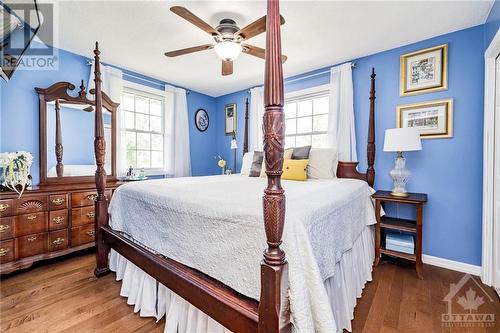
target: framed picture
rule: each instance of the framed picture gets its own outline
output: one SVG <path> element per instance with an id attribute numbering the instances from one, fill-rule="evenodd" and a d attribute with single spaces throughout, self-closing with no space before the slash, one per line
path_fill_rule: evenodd
<path id="1" fill-rule="evenodd" d="M 453 135 L 453 99 L 448 99 L 446 100 L 441 100 L 419 103 L 398 106 L 396 111 L 397 113 L 397 128 L 409 127 L 413 127 L 419 130 L 422 139 L 431 138 L 451 138 Z"/>
<path id="2" fill-rule="evenodd" d="M 438 46 L 406 54 L 400 56 L 400 95 L 404 96 L 437 91 L 448 89 L 448 45 L 444 44 Z"/>
<path id="3" fill-rule="evenodd" d="M 195 114 L 195 123 L 196 127 L 199 131 L 203 132 L 207 130 L 209 126 L 209 117 L 207 111 L 203 109 L 198 109 Z"/>
<path id="4" fill-rule="evenodd" d="M 236 103 L 231 103 L 233 104 L 227 104 L 225 107 L 225 135 L 231 135 L 236 132 L 236 117 L 237 107 Z"/>

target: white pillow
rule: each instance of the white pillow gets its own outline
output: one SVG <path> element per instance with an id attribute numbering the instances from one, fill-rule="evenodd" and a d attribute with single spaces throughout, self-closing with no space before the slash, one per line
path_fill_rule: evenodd
<path id="1" fill-rule="evenodd" d="M 252 152 L 248 152 L 244 154 L 242 161 L 241 174 L 244 175 L 248 176 L 250 172 L 251 167 L 253 162 L 253 154 L 254 156 L 253 150 Z"/>
<path id="2" fill-rule="evenodd" d="M 309 163 L 307 169 L 307 174 L 308 178 L 313 179 L 331 179 L 336 178 L 336 172 L 338 161 L 337 150 L 334 148 L 311 148 L 309 158 Z"/>

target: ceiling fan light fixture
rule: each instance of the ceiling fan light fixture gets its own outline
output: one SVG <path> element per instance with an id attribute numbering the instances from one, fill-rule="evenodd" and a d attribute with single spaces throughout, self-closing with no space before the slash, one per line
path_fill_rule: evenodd
<path id="1" fill-rule="evenodd" d="M 231 41 L 224 41 L 217 43 L 214 47 L 214 49 L 218 56 L 223 60 L 234 60 L 239 56 L 242 51 L 242 47 L 239 43 Z"/>

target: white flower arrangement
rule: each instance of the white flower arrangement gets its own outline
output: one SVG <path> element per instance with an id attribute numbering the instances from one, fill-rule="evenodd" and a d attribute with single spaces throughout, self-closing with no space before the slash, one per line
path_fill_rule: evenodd
<path id="1" fill-rule="evenodd" d="M 22 151 L 11 153 L 0 153 L 0 185 L 14 191 L 19 194 L 20 198 L 26 188 L 31 185 L 30 167 L 31 167 L 33 161 L 33 157 L 31 153 Z"/>

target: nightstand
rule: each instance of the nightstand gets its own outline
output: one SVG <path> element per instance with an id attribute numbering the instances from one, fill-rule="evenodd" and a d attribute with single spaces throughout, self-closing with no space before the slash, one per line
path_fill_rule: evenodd
<path id="1" fill-rule="evenodd" d="M 421 193 L 409 193 L 409 196 L 403 197 L 392 196 L 390 191 L 378 191 L 371 196 L 375 201 L 376 226 L 375 235 L 375 261 L 374 266 L 376 267 L 380 260 L 381 254 L 404 259 L 415 262 L 417 276 L 422 280 L 422 235 L 423 213 L 423 207 L 427 200 L 427 194 Z M 414 254 L 405 253 L 388 249 L 383 246 L 383 241 L 381 238 L 381 229 L 388 230 L 392 230 L 414 234 Z M 416 220 L 409 220 L 385 216 L 381 216 L 381 207 L 383 203 L 390 203 L 414 205 L 416 210 Z"/>

